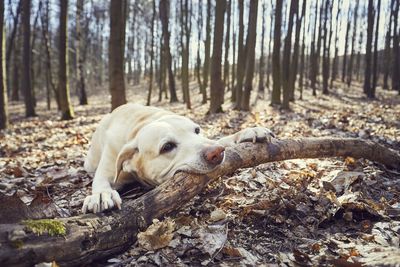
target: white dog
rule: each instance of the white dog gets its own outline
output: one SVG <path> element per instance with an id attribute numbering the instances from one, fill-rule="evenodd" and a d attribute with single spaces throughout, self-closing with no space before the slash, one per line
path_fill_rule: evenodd
<path id="1" fill-rule="evenodd" d="M 92 195 L 86 197 L 82 209 L 83 213 L 90 211 L 95 213 L 110 209 L 115 206 L 121 208 L 121 199 L 118 193 L 114 188 L 118 188 L 130 181 L 135 180 L 149 186 L 156 186 L 171 178 L 179 171 L 203 174 L 211 172 L 223 161 L 225 147 L 233 145 L 240 142 L 270 140 L 273 135 L 269 129 L 261 127 L 249 128 L 216 141 L 211 140 L 202 136 L 199 125 L 187 118 L 155 107 L 147 107 L 136 104 L 125 104 L 116 109 L 101 120 L 92 138 L 91 144 L 84 165 L 86 172 L 95 172 L 92 189 Z"/>

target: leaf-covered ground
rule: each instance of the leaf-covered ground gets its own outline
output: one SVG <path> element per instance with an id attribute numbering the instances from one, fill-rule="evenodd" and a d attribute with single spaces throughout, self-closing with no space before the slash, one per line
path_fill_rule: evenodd
<path id="1" fill-rule="evenodd" d="M 179 211 L 153 224 L 128 251 L 100 263 L 118 266 L 143 265 L 217 265 L 226 266 L 272 264 L 291 265 L 335 265 L 339 266 L 388 265 L 400 264 L 400 170 L 388 170 L 383 166 L 364 160 L 333 158 L 329 159 L 297 160 L 265 164 L 252 169 L 237 170 L 233 175 L 222 177 L 208 186 L 205 191 Z M 24 217 L 61 216 L 65 217 L 79 214 L 83 199 L 91 190 L 91 178 L 82 167 L 85 154 L 95 127 L 103 115 L 109 111 L 109 99 L 105 90 L 102 96 L 91 96 L 89 106 L 75 106 L 76 118 L 71 121 L 58 121 L 59 116 L 55 110 L 47 111 L 43 103 L 38 103 L 38 118 L 25 119 L 22 103 L 11 104 L 11 128 L 0 133 L 0 176 L 1 220 L 15 221 Z M 269 105 L 269 101 L 260 95 L 254 96 L 252 112 L 234 112 L 228 101 L 224 106 L 225 113 L 206 116 L 207 106 L 201 106 L 196 87 L 192 93 L 193 108 L 188 112 L 182 103 L 170 104 L 166 101 L 158 102 L 153 98 L 154 105 L 169 109 L 191 118 L 201 124 L 208 136 L 216 138 L 249 126 L 259 125 L 269 127 L 281 138 L 315 136 L 358 137 L 375 141 L 395 150 L 400 151 L 400 97 L 393 91 L 378 91 L 378 100 L 370 101 L 363 96 L 358 86 L 347 88 L 337 84 L 336 90 L 328 96 L 319 95 L 313 98 L 307 90 L 303 100 L 296 100 L 291 111 L 283 111 Z M 145 95 L 139 85 L 129 89 L 129 101 L 144 103 Z M 124 198 L 135 197 L 144 192 L 135 187 L 124 193 Z"/>

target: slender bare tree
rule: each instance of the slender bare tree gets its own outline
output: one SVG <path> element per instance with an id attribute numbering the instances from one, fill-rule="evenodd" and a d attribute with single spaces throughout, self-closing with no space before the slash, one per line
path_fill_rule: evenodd
<path id="1" fill-rule="evenodd" d="M 0 129 L 6 129 L 8 126 L 8 111 L 7 88 L 6 75 L 5 45 L 5 40 L 6 38 L 4 28 L 5 21 L 4 18 L 4 1 L 0 1 L 0 43 L 1 47 L 0 58 Z"/>

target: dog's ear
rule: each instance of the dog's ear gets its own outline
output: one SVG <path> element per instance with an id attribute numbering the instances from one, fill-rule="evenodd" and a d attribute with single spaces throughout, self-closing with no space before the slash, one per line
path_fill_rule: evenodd
<path id="1" fill-rule="evenodd" d="M 117 157 L 116 164 L 116 170 L 114 179 L 114 183 L 118 182 L 118 177 L 121 171 L 125 170 L 123 166 L 127 165 L 125 163 L 133 158 L 136 153 L 138 153 L 138 150 L 137 145 L 135 140 L 133 140 L 123 146 Z M 126 170 L 126 171 L 130 171 L 128 170 Z"/>

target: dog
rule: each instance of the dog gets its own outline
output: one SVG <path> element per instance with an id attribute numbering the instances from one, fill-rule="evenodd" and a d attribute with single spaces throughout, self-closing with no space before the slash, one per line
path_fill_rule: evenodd
<path id="1" fill-rule="evenodd" d="M 83 213 L 91 212 L 95 213 L 100 212 L 116 207 L 120 210 L 122 201 L 117 190 L 125 184 L 136 180 L 145 185 L 153 187 L 158 185 L 173 177 L 175 173 L 182 171 L 200 174 L 205 174 L 211 172 L 223 162 L 225 148 L 241 142 L 267 140 L 275 137 L 269 129 L 261 127 L 248 128 L 240 131 L 235 134 L 222 138 L 217 141 L 211 140 L 203 136 L 199 125 L 188 118 L 159 108 L 129 103 L 120 106 L 102 119 L 93 135 L 89 150 L 85 159 L 84 168 L 89 173 L 95 173 L 92 185 L 92 194 L 85 198 L 82 209 Z"/>

